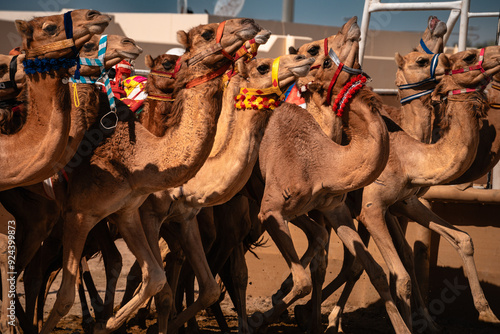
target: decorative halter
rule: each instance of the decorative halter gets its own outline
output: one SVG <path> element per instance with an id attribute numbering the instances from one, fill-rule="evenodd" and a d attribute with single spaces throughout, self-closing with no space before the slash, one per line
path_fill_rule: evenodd
<path id="1" fill-rule="evenodd" d="M 181 66 L 181 57 L 179 57 L 176 62 L 176 64 L 173 72 L 160 71 L 156 70 L 151 70 L 149 75 L 156 76 L 167 78 L 176 79 L 176 76 Z M 147 99 L 149 99 L 167 102 L 172 102 L 176 99 L 170 94 L 148 94 Z"/>
<path id="2" fill-rule="evenodd" d="M 250 45 L 250 51 L 244 43 L 242 46 L 236 53 L 234 57 L 233 63 L 237 61 L 240 57 L 245 57 L 245 62 L 248 62 L 247 63 L 253 59 L 257 54 L 257 52 L 259 45 L 255 40 L 255 38 L 254 38 L 249 41 L 248 41 Z M 223 79 L 224 83 L 223 87 L 226 87 L 229 82 L 233 76 L 237 74 L 237 70 L 234 68 L 225 73 Z"/>
<path id="3" fill-rule="evenodd" d="M 448 75 L 458 74 L 476 70 L 480 70 L 485 77 L 485 83 L 481 85 L 474 88 L 466 88 L 453 90 L 447 93 L 450 96 L 455 95 L 472 92 L 479 92 L 484 90 L 492 78 L 487 73 L 486 75 L 486 70 L 481 66 L 484 60 L 484 56 L 485 48 L 482 48 L 479 55 L 479 61 L 477 65 L 467 67 L 449 71 L 446 71 L 445 74 Z"/>
<path id="4" fill-rule="evenodd" d="M 8 89 L 13 88 L 15 92 L 19 92 L 19 89 L 15 80 L 15 76 L 17 71 L 17 61 L 18 55 L 15 55 L 11 60 L 9 66 L 9 80 L 10 81 L 0 82 L 0 90 Z"/>
<path id="5" fill-rule="evenodd" d="M 51 70 L 57 70 L 61 68 L 69 68 L 76 65 L 77 67 L 74 77 L 78 79 L 80 75 L 80 64 L 78 60 L 78 51 L 74 43 L 73 36 L 73 30 L 71 14 L 72 11 L 69 11 L 64 14 L 64 24 L 66 39 L 64 40 L 51 43 L 33 49 L 27 50 L 27 57 L 35 57 L 35 59 L 27 59 L 23 62 L 25 70 L 25 73 L 30 74 L 47 72 Z M 43 55 L 49 52 L 59 50 L 71 47 L 73 54 L 73 58 L 38 58 L 39 55 Z"/>
<path id="6" fill-rule="evenodd" d="M 99 66 L 101 72 L 100 77 L 94 78 L 83 76 L 78 77 L 80 78 L 72 77 L 68 80 L 74 84 L 74 91 L 75 105 L 79 107 L 78 93 L 77 95 L 76 83 L 92 84 L 101 84 L 105 87 L 110 107 L 110 111 L 103 116 L 100 121 L 102 126 L 106 129 L 112 129 L 116 127 L 118 122 L 118 117 L 116 113 L 116 105 L 113 92 L 112 91 L 108 72 L 105 68 L 105 60 L 104 60 L 107 47 L 107 35 L 102 35 L 99 41 L 98 54 L 98 58 L 79 58 L 79 61 L 83 64 L 89 66 Z M 106 126 L 102 120 L 110 114 L 114 114 L 116 120 L 114 125 L 110 127 Z M 103 83 L 97 82 L 102 81 Z"/>
<path id="7" fill-rule="evenodd" d="M 203 83 L 207 82 L 225 73 L 230 67 L 234 63 L 234 58 L 226 51 L 225 51 L 220 43 L 225 25 L 226 21 L 224 21 L 219 24 L 217 31 L 216 38 L 216 44 L 205 51 L 200 53 L 194 57 L 188 60 L 187 64 L 188 66 L 193 65 L 197 63 L 209 55 L 216 53 L 220 51 L 230 62 L 222 66 L 222 67 L 215 71 L 194 79 L 186 84 L 186 88 L 191 88 Z"/>
<path id="8" fill-rule="evenodd" d="M 329 85 L 327 93 L 326 102 L 329 106 L 331 102 L 331 93 L 334 86 L 339 76 L 342 71 L 354 75 L 361 75 L 370 78 L 366 73 L 364 73 L 362 69 L 357 69 L 349 67 L 342 63 L 332 48 L 331 47 L 327 53 L 328 47 L 328 40 L 326 37 L 324 40 L 324 50 L 325 56 L 330 58 L 334 62 L 337 67 L 337 69 Z"/>
<path id="9" fill-rule="evenodd" d="M 273 61 L 272 70 L 272 86 L 267 88 L 260 89 L 244 88 L 240 88 L 240 93 L 235 98 L 235 107 L 238 109 L 253 109 L 257 110 L 268 109 L 274 110 L 284 100 L 284 96 L 279 87 L 278 75 L 280 56 Z M 272 98 L 266 97 L 273 94 L 280 96 L 277 100 Z"/>
<path id="10" fill-rule="evenodd" d="M 440 53 L 437 53 L 432 57 L 430 67 L 430 78 L 425 79 L 414 83 L 400 85 L 397 87 L 401 90 L 412 89 L 417 89 L 428 84 L 437 82 L 435 75 L 435 71 L 438 64 L 439 60 Z M 402 104 L 406 103 L 421 97 L 432 93 L 435 88 L 430 88 L 432 89 L 425 90 L 421 92 L 411 95 L 401 99 L 400 102 Z M 421 39 L 421 43 L 423 42 Z"/>
<path id="11" fill-rule="evenodd" d="M 428 54 L 434 54 L 426 45 L 422 38 L 421 37 L 420 44 L 420 45 L 424 51 L 425 52 Z"/>

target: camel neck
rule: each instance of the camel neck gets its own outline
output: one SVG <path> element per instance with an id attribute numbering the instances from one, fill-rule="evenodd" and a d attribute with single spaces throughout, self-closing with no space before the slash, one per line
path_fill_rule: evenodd
<path id="1" fill-rule="evenodd" d="M 413 144 L 409 143 L 398 146 L 397 150 L 405 150 L 406 152 L 398 152 L 407 160 L 404 164 L 413 167 L 407 171 L 413 185 L 422 186 L 430 186 L 449 182 L 462 174 L 469 168 L 473 161 L 477 151 L 479 139 L 479 130 L 478 117 L 472 110 L 481 110 L 483 107 L 481 102 L 472 96 L 465 96 L 458 99 L 448 99 L 446 110 L 448 125 L 441 136 L 441 138 L 433 144 Z M 411 155 L 408 154 L 409 146 L 413 146 Z"/>
<path id="2" fill-rule="evenodd" d="M 223 107 L 217 126 L 216 141 L 209 157 L 195 176 L 182 186 L 182 191 L 188 202 L 199 207 L 224 203 L 236 194 L 244 185 L 250 177 L 253 167 L 258 157 L 258 150 L 267 120 L 272 111 L 268 110 L 236 109 L 234 105 L 234 98 L 238 92 L 239 86 L 233 82 L 225 91 Z"/>
<path id="3" fill-rule="evenodd" d="M 336 116 L 336 114 L 332 112 L 331 106 L 327 106 L 323 104 L 324 97 L 315 92 L 312 94 L 307 94 L 305 99 L 307 104 L 307 111 L 312 115 L 323 131 L 329 138 L 335 142 L 340 144 L 342 139 L 342 121 L 340 117 Z"/>
<path id="4" fill-rule="evenodd" d="M 434 108 L 431 104 L 431 100 L 429 94 L 420 98 L 411 101 L 402 105 L 401 110 L 401 126 L 406 133 L 417 140 L 424 143 L 430 143 L 432 135 L 432 122 L 434 114 Z"/>
<path id="5" fill-rule="evenodd" d="M 59 75 L 39 74 L 33 74 L 26 77 L 28 108 L 26 122 L 20 131 L 12 135 L 0 135 L 0 169 L 2 174 L 0 186 L 0 190 L 7 189 L 13 186 L 36 183 L 44 179 L 43 175 L 50 175 L 51 171 L 56 172 L 52 162 L 57 161 L 63 153 L 67 143 L 70 126 L 70 110 L 69 89 L 67 84 L 63 84 Z"/>

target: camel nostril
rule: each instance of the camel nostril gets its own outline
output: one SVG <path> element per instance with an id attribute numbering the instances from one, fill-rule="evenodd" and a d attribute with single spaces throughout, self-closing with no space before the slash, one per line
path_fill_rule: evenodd
<path id="1" fill-rule="evenodd" d="M 99 11 L 95 10 L 89 10 L 86 15 L 87 17 L 87 19 L 91 20 L 98 16 L 102 15 L 101 14 Z"/>
<path id="2" fill-rule="evenodd" d="M 122 44 L 134 44 L 135 46 L 135 41 L 133 39 L 129 38 L 126 38 L 122 39 Z"/>
<path id="3" fill-rule="evenodd" d="M 303 55 L 297 55 L 295 58 L 295 60 L 300 61 L 300 60 L 304 60 L 305 58 L 305 56 Z"/>

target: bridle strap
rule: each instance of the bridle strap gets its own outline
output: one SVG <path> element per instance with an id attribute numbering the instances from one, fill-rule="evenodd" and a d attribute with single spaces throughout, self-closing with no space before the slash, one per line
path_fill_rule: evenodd
<path id="1" fill-rule="evenodd" d="M 219 25 L 217 29 L 216 38 L 216 44 L 211 47 L 188 60 L 187 65 L 190 66 L 194 65 L 209 55 L 213 54 L 220 51 L 224 56 L 225 57 L 230 60 L 233 61 L 233 57 L 226 52 L 223 48 L 220 42 L 222 38 L 223 32 L 225 25 L 226 21 L 222 21 Z"/>
<path id="2" fill-rule="evenodd" d="M 228 63 L 215 71 L 194 79 L 186 84 L 186 88 L 191 88 L 203 83 L 207 82 L 219 76 L 220 76 L 227 71 L 232 64 Z"/>
<path id="3" fill-rule="evenodd" d="M 420 44 L 420 45 L 424 51 L 425 52 L 428 54 L 433 54 L 433 53 L 426 45 L 422 38 L 421 37 Z"/>
<path id="4" fill-rule="evenodd" d="M 15 76 L 17 71 L 17 61 L 18 55 L 15 55 L 11 60 L 9 66 L 9 81 L 4 82 L 0 82 L 0 90 L 12 88 L 18 93 L 19 89 L 15 80 Z"/>
<path id="5" fill-rule="evenodd" d="M 273 61 L 272 70 L 272 86 L 270 87 L 261 89 L 243 88 L 240 89 L 240 94 L 261 95 L 267 95 L 276 94 L 279 96 L 283 95 L 283 93 L 280 88 L 279 86 L 278 75 L 279 71 L 280 57 L 278 57 Z"/>

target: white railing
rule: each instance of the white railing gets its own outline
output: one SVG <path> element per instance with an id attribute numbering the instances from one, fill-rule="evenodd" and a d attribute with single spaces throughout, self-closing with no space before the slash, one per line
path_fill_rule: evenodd
<path id="1" fill-rule="evenodd" d="M 359 54 L 359 61 L 361 65 L 364 58 L 364 53 L 366 45 L 366 38 L 368 31 L 371 13 L 385 11 L 405 11 L 438 10 L 450 10 L 450 15 L 447 22 L 447 32 L 444 38 L 444 43 L 446 43 L 459 17 L 460 17 L 460 24 L 458 48 L 459 51 L 465 51 L 468 31 L 468 22 L 470 17 L 500 17 L 500 12 L 490 12 L 470 13 L 470 0 L 463 0 L 440 2 L 434 2 L 390 3 L 383 3 L 379 0 L 365 0 L 364 8 L 361 27 L 361 38 Z"/>

